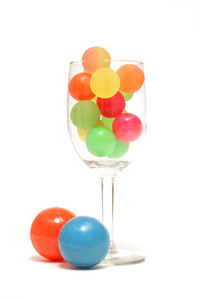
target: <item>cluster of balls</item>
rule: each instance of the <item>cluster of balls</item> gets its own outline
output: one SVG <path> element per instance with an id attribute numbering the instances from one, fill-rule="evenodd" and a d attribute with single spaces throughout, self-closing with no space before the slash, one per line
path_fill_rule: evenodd
<path id="1" fill-rule="evenodd" d="M 76 217 L 75 214 L 66 209 L 56 207 L 44 210 L 37 215 L 32 224 L 30 233 L 32 245 L 41 256 L 52 261 L 59 261 L 63 259 L 73 266 L 80 268 L 90 268 L 96 265 L 102 261 L 108 252 L 110 241 L 109 234 L 106 228 L 97 219 L 86 216 L 82 216 Z"/>
<path id="2" fill-rule="evenodd" d="M 72 107 L 70 115 L 72 123 L 76 126 L 78 135 L 82 141 L 86 143 L 86 147 L 91 154 L 100 157 L 119 158 L 126 154 L 129 148 L 129 143 L 139 138 L 142 133 L 142 122 L 136 115 L 129 113 L 125 110 L 126 102 L 130 100 L 133 96 L 142 86 L 144 82 L 144 73 L 139 67 L 133 64 L 124 64 L 115 72 L 110 68 L 111 58 L 109 53 L 104 48 L 98 47 L 93 47 L 86 50 L 82 57 L 83 72 L 74 75 L 69 82 L 69 93 L 78 102 Z"/>

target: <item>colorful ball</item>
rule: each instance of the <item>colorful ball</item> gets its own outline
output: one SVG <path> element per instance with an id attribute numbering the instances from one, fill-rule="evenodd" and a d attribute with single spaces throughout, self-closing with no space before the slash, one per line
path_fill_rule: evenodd
<path id="1" fill-rule="evenodd" d="M 94 72 L 91 78 L 90 82 L 90 86 L 92 91 L 97 97 L 104 98 L 109 98 L 115 95 L 119 89 L 120 85 L 120 79 L 118 74 L 109 68 L 101 68 Z"/>
<path id="2" fill-rule="evenodd" d="M 111 131 L 112 129 L 112 125 L 115 118 L 110 118 L 102 116 L 102 119 L 104 126 L 108 127 Z M 123 113 L 127 113 L 126 109 L 125 111 L 124 109 Z"/>
<path id="3" fill-rule="evenodd" d="M 115 136 L 111 130 L 104 126 L 98 126 L 93 128 L 92 128 L 88 134 L 86 140 L 86 144 L 88 151 L 94 155 L 99 157 L 108 156 L 113 150 L 115 146 L 116 140 Z"/>
<path id="4" fill-rule="evenodd" d="M 92 100 L 91 98 L 91 102 L 92 102 L 96 103 L 97 99 L 96 95 Z"/>
<path id="5" fill-rule="evenodd" d="M 99 221 L 94 218 L 85 216 L 80 216 L 73 219 L 66 224 L 62 229 L 59 236 L 59 248 L 62 255 L 65 260 L 69 263 L 79 268 L 90 268 L 96 265 L 102 261 L 106 255 L 108 251 L 110 242 L 109 234 L 106 228 Z"/>
<path id="6" fill-rule="evenodd" d="M 88 133 L 90 129 L 85 129 L 77 128 L 77 132 L 80 139 L 84 142 L 86 141 L 86 138 Z"/>
<path id="7" fill-rule="evenodd" d="M 126 93 L 132 93 L 138 91 L 142 86 L 144 82 L 144 74 L 142 70 L 137 66 L 133 64 L 127 64 L 120 67 L 117 72 L 120 78 L 120 90 Z"/>
<path id="8" fill-rule="evenodd" d="M 101 114 L 105 117 L 112 118 L 117 116 L 122 113 L 125 107 L 125 100 L 123 96 L 120 92 L 117 92 L 114 96 L 106 99 L 100 98 L 98 96 L 97 100 L 97 104 L 100 110 Z"/>
<path id="9" fill-rule="evenodd" d="M 54 207 L 56 208 L 51 208 L 44 210 L 37 215 L 32 224 L 30 234 L 32 244 L 36 251 L 42 256 L 48 259 L 53 260 L 61 260 L 62 256 L 60 253 L 58 246 L 58 237 L 61 229 L 66 222 L 75 217 L 73 213 L 68 210 L 62 208 Z"/>
<path id="10" fill-rule="evenodd" d="M 78 135 L 80 139 L 84 142 L 86 142 L 86 138 L 88 133 L 90 130 L 91 129 L 83 129 L 77 128 Z M 102 121 L 100 120 L 98 124 L 96 125 L 99 126 L 103 126 L 104 125 Z"/>
<path id="11" fill-rule="evenodd" d="M 90 100 L 95 97 L 94 96 L 93 92 L 91 91 L 90 84 L 91 75 L 87 73 L 82 72 L 77 74 L 73 77 L 72 78 L 69 83 L 69 92 L 71 96 L 75 99 L 79 101 L 86 100 Z"/>
<path id="12" fill-rule="evenodd" d="M 111 130 L 112 130 L 112 125 L 115 118 L 109 118 L 102 116 L 102 120 L 104 124 L 104 126 L 105 126 Z"/>
<path id="13" fill-rule="evenodd" d="M 143 129 L 141 120 L 135 115 L 130 113 L 124 113 L 115 118 L 115 119 L 112 126 L 113 127 L 113 131 L 116 137 L 121 141 L 126 142 L 130 142 L 135 140 L 139 138 L 142 133 L 142 131 Z"/>
<path id="14" fill-rule="evenodd" d="M 119 92 L 124 96 L 125 101 L 128 101 L 133 97 L 134 93 L 126 93 L 122 91 Z"/>
<path id="15" fill-rule="evenodd" d="M 110 158 L 119 158 L 125 155 L 127 152 L 129 148 L 129 143 L 123 142 L 118 139 L 116 139 L 116 142 L 114 150 L 107 156 Z"/>
<path id="16" fill-rule="evenodd" d="M 107 50 L 101 47 L 91 47 L 85 51 L 82 57 L 82 63 L 84 68 L 87 72 L 91 74 L 95 72 L 97 69 L 105 67 L 109 67 L 111 58 L 109 52 L 108 54 Z"/>
<path id="17" fill-rule="evenodd" d="M 72 107 L 71 114 L 70 113 L 72 123 L 79 128 L 84 129 L 89 129 L 97 125 L 100 119 L 100 111 L 97 105 L 94 103 L 90 101 L 81 101 L 77 103 Z"/>

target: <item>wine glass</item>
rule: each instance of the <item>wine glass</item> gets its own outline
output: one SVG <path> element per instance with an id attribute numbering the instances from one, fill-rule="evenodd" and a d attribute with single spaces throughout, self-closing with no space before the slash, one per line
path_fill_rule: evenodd
<path id="1" fill-rule="evenodd" d="M 144 134 L 146 130 L 146 102 L 144 76 L 143 63 L 131 60 L 110 60 L 110 66 L 100 69 L 101 75 L 99 77 L 95 75 L 87 74 L 84 69 L 81 61 L 70 63 L 69 76 L 69 83 L 67 105 L 67 121 L 69 134 L 74 148 L 81 159 L 87 166 L 97 172 L 100 178 L 101 186 L 102 212 L 102 221 L 109 231 L 110 237 L 110 250 L 102 264 L 129 264 L 144 261 L 144 257 L 137 255 L 130 251 L 126 251 L 117 247 L 113 239 L 114 203 L 114 195 L 115 179 L 118 173 L 124 169 L 137 157 Z M 120 85 L 116 86 L 115 76 L 109 81 L 116 89 L 112 97 L 108 97 L 107 91 L 110 89 L 104 85 L 107 75 L 112 71 L 116 73 L 120 79 Z M 128 75 L 132 68 L 135 73 L 134 78 Z M 129 83 L 134 85 L 132 89 L 127 88 Z M 103 95 L 102 97 L 96 96 L 98 92 Z M 83 94 L 79 94 L 79 86 Z M 89 79 L 89 88 L 86 82 Z M 86 86 L 81 85 L 85 82 Z M 95 82 L 95 76 L 98 78 Z"/>

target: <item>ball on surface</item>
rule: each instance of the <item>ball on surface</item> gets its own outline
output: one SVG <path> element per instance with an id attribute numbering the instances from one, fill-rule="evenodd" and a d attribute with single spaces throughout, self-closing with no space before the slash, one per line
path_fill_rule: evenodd
<path id="1" fill-rule="evenodd" d="M 59 249 L 64 259 L 69 263 L 77 267 L 82 268 L 89 268 L 101 262 L 106 255 L 108 251 L 110 242 L 109 234 L 107 230 L 103 225 L 103 224 L 94 218 L 84 216 L 80 216 L 73 219 L 63 226 L 59 236 Z"/>
<path id="2" fill-rule="evenodd" d="M 117 74 L 119 75 L 120 79 L 120 90 L 126 93 L 132 93 L 138 91 L 142 86 L 144 82 L 144 74 L 142 70 L 137 66 L 133 64 L 125 64 L 118 69 Z"/>
<path id="3" fill-rule="evenodd" d="M 108 156 L 113 150 L 115 146 L 116 140 L 115 136 L 111 130 L 104 126 L 97 126 L 93 128 L 89 131 L 89 132 L 86 139 L 86 145 L 89 152 L 96 156 L 101 157 Z"/>
<path id="4" fill-rule="evenodd" d="M 90 100 L 95 97 L 94 96 L 93 92 L 91 91 L 90 84 L 91 75 L 87 73 L 82 72 L 77 74 L 73 77 L 71 79 L 69 82 L 69 92 L 71 96 L 75 99 L 79 101 L 86 100 Z"/>
<path id="5" fill-rule="evenodd" d="M 85 51 L 82 57 L 82 63 L 84 68 L 87 72 L 91 74 L 97 70 L 98 69 L 104 67 L 109 67 L 111 58 L 110 55 L 107 50 L 101 47 L 91 47 Z"/>
<path id="6" fill-rule="evenodd" d="M 32 224 L 30 234 L 32 244 L 36 251 L 42 256 L 48 259 L 53 260 L 61 260 L 62 256 L 60 253 L 58 246 L 58 238 L 60 231 L 64 224 L 74 217 L 76 216 L 68 210 L 61 208 L 55 207 L 53 208 L 49 208 L 42 211 L 37 215 Z"/>
<path id="7" fill-rule="evenodd" d="M 119 89 L 120 85 L 120 79 L 118 74 L 109 68 L 101 68 L 96 71 L 93 74 L 90 81 L 90 86 L 92 91 L 97 97 L 104 98 L 109 98 L 115 95 Z"/>
<path id="8" fill-rule="evenodd" d="M 116 139 L 116 143 L 114 148 L 112 152 L 107 156 L 110 158 L 119 158 L 125 155 L 128 151 L 129 147 L 129 143 L 123 142 L 118 139 Z"/>
<path id="9" fill-rule="evenodd" d="M 96 102 L 99 108 L 101 113 L 104 117 L 113 118 L 117 116 L 123 112 L 126 104 L 125 105 L 125 100 L 123 95 L 119 92 L 117 92 L 114 96 L 106 99 L 100 98 L 98 97 Z"/>
<path id="10" fill-rule="evenodd" d="M 128 101 L 133 97 L 134 93 L 126 93 L 122 91 L 119 92 L 124 96 L 125 101 Z"/>
<path id="11" fill-rule="evenodd" d="M 81 101 L 77 103 L 73 106 L 73 107 L 70 115 L 72 123 L 79 128 L 84 129 L 89 129 L 97 125 L 100 119 L 100 111 L 97 105 L 94 103 L 90 101 Z"/>
<path id="12" fill-rule="evenodd" d="M 130 113 L 125 113 L 116 117 L 113 123 L 112 128 L 113 126 L 113 131 L 116 137 L 121 141 L 126 142 L 130 142 L 135 140 L 139 138 L 142 133 L 143 128 L 141 120 L 135 115 Z"/>

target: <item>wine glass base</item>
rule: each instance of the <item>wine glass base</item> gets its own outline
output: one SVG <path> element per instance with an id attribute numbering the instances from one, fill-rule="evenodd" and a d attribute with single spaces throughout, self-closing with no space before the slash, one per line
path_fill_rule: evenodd
<path id="1" fill-rule="evenodd" d="M 130 250 L 121 249 L 117 248 L 111 248 L 105 258 L 100 264 L 101 266 L 105 266 L 122 265 L 128 265 L 133 264 L 140 263 L 145 261 L 145 258 L 146 257 L 135 254 Z"/>

